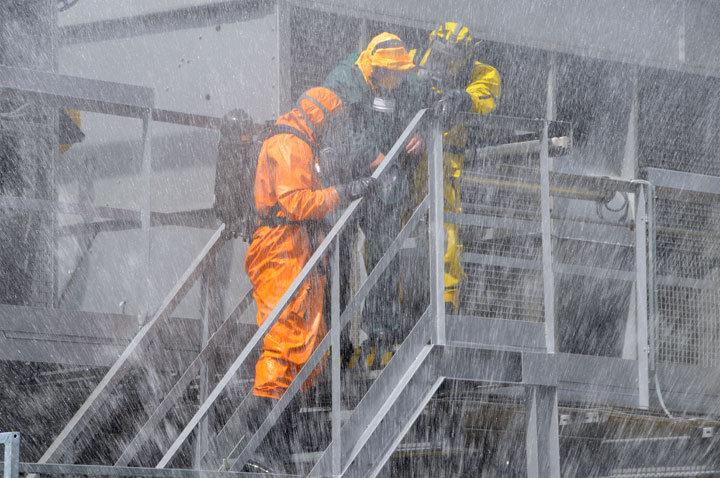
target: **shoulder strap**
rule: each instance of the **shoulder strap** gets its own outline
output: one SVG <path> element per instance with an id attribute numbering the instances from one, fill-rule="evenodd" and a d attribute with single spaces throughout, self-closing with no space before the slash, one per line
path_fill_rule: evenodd
<path id="1" fill-rule="evenodd" d="M 259 218 L 260 224 L 265 226 L 272 227 L 291 224 L 308 226 L 313 225 L 319 225 L 324 222 L 321 220 L 312 219 L 293 221 L 285 217 L 280 217 L 276 214 L 281 210 L 277 202 L 270 210 L 267 215 Z M 313 156 L 317 161 L 318 155 L 318 149 L 309 139 L 306 135 L 297 129 L 289 125 L 276 124 L 272 128 L 267 138 L 280 134 L 289 134 L 294 136 L 306 143 L 311 149 Z"/>
<path id="2" fill-rule="evenodd" d="M 280 134 L 290 134 L 295 136 L 305 142 L 310 148 L 314 157 L 317 159 L 318 155 L 318 150 L 317 148 L 304 133 L 293 127 L 288 125 L 284 125 L 274 125 L 272 128 L 268 138 L 275 135 Z"/>

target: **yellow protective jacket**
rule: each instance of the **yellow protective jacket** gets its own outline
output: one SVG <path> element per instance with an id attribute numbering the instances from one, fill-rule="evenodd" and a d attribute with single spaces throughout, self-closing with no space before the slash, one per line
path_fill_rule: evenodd
<path id="1" fill-rule="evenodd" d="M 468 93 L 472 101 L 470 113 L 488 114 L 494 110 L 501 95 L 501 80 L 499 72 L 494 67 L 472 59 L 455 76 L 450 84 L 442 85 L 442 89 L 433 87 L 431 97 L 423 99 L 427 108 L 447 90 L 460 88 Z M 456 125 L 444 132 L 443 143 L 444 191 L 444 208 L 446 212 L 458 213 L 462 212 L 460 196 L 460 181 L 464 160 L 464 152 L 467 141 L 466 129 L 461 125 Z M 465 275 L 461 263 L 463 248 L 459 241 L 457 224 L 445 223 L 445 301 L 453 304 L 456 310 L 459 306 L 459 286 Z M 427 191 L 427 161 L 423 161 L 414 173 L 414 192 Z M 428 49 L 419 62 L 421 68 L 432 49 Z M 417 204 L 419 200 L 418 196 L 411 198 L 412 204 Z M 416 53 L 413 49 L 411 56 L 415 57 Z"/>

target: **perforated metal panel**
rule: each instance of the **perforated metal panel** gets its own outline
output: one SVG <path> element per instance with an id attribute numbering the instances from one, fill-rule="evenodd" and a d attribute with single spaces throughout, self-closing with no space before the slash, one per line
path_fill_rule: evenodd
<path id="1" fill-rule="evenodd" d="M 720 366 L 720 272 L 718 268 L 720 261 L 720 210 L 714 197 L 694 195 L 672 195 L 660 189 L 656 203 L 658 296 L 656 337 L 658 361 L 664 362 L 708 366 Z"/>

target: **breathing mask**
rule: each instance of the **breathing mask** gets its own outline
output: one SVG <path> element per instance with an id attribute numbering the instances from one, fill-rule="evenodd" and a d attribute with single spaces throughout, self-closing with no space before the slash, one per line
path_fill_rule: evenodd
<path id="1" fill-rule="evenodd" d="M 434 41 L 424 60 L 419 67 L 420 71 L 419 74 L 421 78 L 427 80 L 434 86 L 440 88 L 447 88 L 452 87 L 453 81 L 465 65 L 468 59 L 468 51 L 455 43 L 440 41 Z"/>

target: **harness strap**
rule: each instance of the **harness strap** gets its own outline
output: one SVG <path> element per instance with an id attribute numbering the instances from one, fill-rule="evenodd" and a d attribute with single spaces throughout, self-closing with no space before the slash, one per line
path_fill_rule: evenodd
<path id="1" fill-rule="evenodd" d="M 316 227 L 324 225 L 324 220 L 313 219 L 295 220 L 291 220 L 287 217 L 277 216 L 280 211 L 280 206 L 276 203 L 270 210 L 267 215 L 261 216 L 258 218 L 260 226 L 275 227 L 289 225 L 297 225 L 309 227 L 314 226 Z M 289 134 L 294 136 L 306 143 L 311 149 L 314 158 L 318 158 L 318 149 L 309 139 L 306 135 L 297 129 L 291 126 L 282 124 L 273 126 L 267 138 L 280 134 Z"/>

